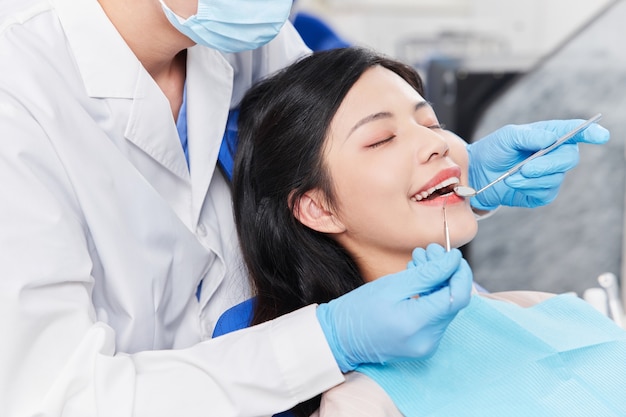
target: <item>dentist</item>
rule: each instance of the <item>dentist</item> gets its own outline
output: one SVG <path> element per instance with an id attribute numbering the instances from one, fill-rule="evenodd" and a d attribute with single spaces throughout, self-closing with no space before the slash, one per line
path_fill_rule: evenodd
<path id="1" fill-rule="evenodd" d="M 449 322 L 468 300 L 472 275 L 457 251 L 376 285 L 348 293 L 330 307 L 309 306 L 268 323 L 213 340 L 209 339 L 219 314 L 251 295 L 236 239 L 228 181 L 218 159 L 229 112 L 253 83 L 309 52 L 287 21 L 292 0 L 1 0 L 0 5 L 0 391 L 0 416 L 79 416 L 261 416 L 285 410 L 343 381 L 342 373 L 361 363 L 397 360 L 431 353 Z M 527 127 L 510 127 L 470 147 L 472 186 L 479 187 L 534 148 L 543 147 L 577 122 L 565 121 Z M 576 144 L 572 142 L 509 178 L 499 191 L 477 202 L 477 208 L 491 209 L 501 204 L 534 206 L 547 203 L 557 194 L 564 172 L 577 162 Z M 424 295 L 419 303 L 409 296 L 437 286 L 448 281 L 455 300 L 453 307 Z M 606 131 L 596 126 L 573 139 L 599 143 L 608 139 Z M 376 305 L 388 312 L 384 320 L 369 320 L 377 315 Z M 428 311 L 420 306 L 431 300 Z"/>

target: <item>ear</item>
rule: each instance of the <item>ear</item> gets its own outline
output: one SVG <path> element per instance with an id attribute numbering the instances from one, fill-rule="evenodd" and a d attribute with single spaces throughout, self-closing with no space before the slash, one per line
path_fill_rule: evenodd
<path id="1" fill-rule="evenodd" d="M 292 208 L 292 212 L 295 218 L 299 220 L 302 224 L 314 230 L 322 233 L 337 234 L 345 231 L 345 227 L 342 223 L 329 208 L 323 193 L 317 189 L 307 192 L 295 202 Z"/>

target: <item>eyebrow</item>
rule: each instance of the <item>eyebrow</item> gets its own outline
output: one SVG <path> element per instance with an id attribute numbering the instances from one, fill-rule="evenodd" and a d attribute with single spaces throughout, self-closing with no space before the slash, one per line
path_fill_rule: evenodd
<path id="1" fill-rule="evenodd" d="M 346 139 L 356 130 L 362 126 L 368 123 L 378 120 L 387 118 L 392 117 L 392 113 L 388 112 L 378 112 L 380 113 L 375 113 L 367 116 L 357 122 L 350 130 L 346 138 Z M 414 112 L 424 107 L 431 106 L 430 102 L 426 101 L 421 101 L 415 104 Z"/>

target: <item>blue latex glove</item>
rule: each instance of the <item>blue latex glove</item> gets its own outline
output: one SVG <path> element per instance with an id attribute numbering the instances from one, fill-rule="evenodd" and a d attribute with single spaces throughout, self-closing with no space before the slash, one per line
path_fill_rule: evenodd
<path id="1" fill-rule="evenodd" d="M 471 199 L 471 205 L 478 209 L 491 210 L 501 205 L 531 208 L 548 204 L 556 198 L 565 173 L 577 165 L 579 158 L 577 142 L 600 144 L 609 141 L 609 132 L 597 123 L 592 125 L 552 151 L 527 163 L 516 173 Z M 535 152 L 551 145 L 560 137 L 582 124 L 585 120 L 553 120 L 521 125 L 512 125 L 506 126 L 468 146 L 469 160 L 469 183 L 477 191 Z"/>
<path id="2" fill-rule="evenodd" d="M 445 330 L 460 309 L 469 304 L 472 282 L 472 271 L 459 250 L 455 249 L 447 253 L 440 245 L 432 244 L 426 249 L 415 249 L 412 260 L 406 270 L 368 283 L 330 302 L 317 306 L 317 316 L 335 358 L 342 372 L 347 372 L 364 363 L 380 363 L 411 358 L 424 358 L 433 354 Z"/>

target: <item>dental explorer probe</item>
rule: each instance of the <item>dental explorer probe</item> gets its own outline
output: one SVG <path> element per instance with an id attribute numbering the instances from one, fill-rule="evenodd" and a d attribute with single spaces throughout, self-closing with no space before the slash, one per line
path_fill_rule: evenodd
<path id="1" fill-rule="evenodd" d="M 443 213 L 444 236 L 445 238 L 445 246 L 446 252 L 449 252 L 451 248 L 450 241 L 450 237 L 447 219 L 446 212 L 446 205 L 449 195 L 449 194 L 445 196 L 444 202 L 442 207 Z"/>
<path id="2" fill-rule="evenodd" d="M 445 246 L 446 252 L 450 252 L 451 246 L 450 241 L 450 237 L 447 219 L 446 212 L 446 206 L 448 198 L 451 194 L 447 194 L 445 197 L 444 202 L 442 207 L 443 213 L 444 234 L 445 238 Z M 451 292 L 450 286 L 448 284 L 449 294 L 449 308 L 451 308 L 454 302 L 454 298 Z"/>
<path id="3" fill-rule="evenodd" d="M 461 185 L 454 187 L 454 193 L 461 197 L 467 198 L 475 196 L 515 173 L 520 169 L 528 162 L 553 150 L 564 142 L 568 140 L 588 127 L 593 123 L 601 119 L 602 115 L 598 113 L 573 130 L 561 137 L 554 143 L 548 147 L 540 150 L 531 155 L 488 184 L 477 191 L 473 188 L 469 186 Z"/>

